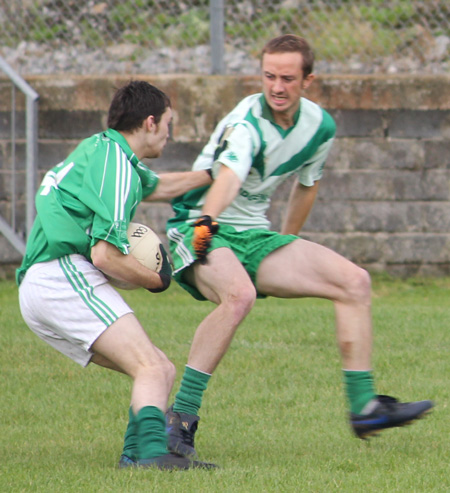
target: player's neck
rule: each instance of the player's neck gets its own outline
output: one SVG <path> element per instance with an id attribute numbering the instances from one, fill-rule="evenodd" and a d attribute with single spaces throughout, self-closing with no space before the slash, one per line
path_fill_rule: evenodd
<path id="1" fill-rule="evenodd" d="M 287 130 L 295 125 L 296 120 L 295 116 L 298 110 L 299 106 L 298 105 L 295 107 L 290 107 L 282 111 L 272 111 L 272 115 L 275 123 L 283 129 Z"/>
<path id="2" fill-rule="evenodd" d="M 138 158 L 140 161 L 145 155 L 145 151 L 143 145 L 145 141 L 142 138 L 139 134 L 139 131 L 129 132 L 123 131 L 118 132 L 124 137 L 128 144 L 130 148 Z"/>
<path id="3" fill-rule="evenodd" d="M 282 113 L 278 113 L 274 115 L 274 119 L 275 123 L 285 130 L 286 130 L 293 126 L 294 124 L 294 115 L 292 114 Z"/>

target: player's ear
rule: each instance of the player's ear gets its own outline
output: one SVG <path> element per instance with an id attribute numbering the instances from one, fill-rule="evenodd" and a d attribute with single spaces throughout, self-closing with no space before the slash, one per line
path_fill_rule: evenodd
<path id="1" fill-rule="evenodd" d="M 144 121 L 144 125 L 146 130 L 149 131 L 154 131 L 156 125 L 155 120 L 153 115 L 149 115 Z"/>
<path id="2" fill-rule="evenodd" d="M 315 75 L 311 73 L 305 78 L 304 78 L 302 86 L 303 89 L 308 89 L 308 88 L 311 84 L 315 78 Z"/>

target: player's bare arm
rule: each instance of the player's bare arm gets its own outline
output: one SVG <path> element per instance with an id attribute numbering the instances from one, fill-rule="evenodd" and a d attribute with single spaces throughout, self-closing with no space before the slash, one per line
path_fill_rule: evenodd
<path id="1" fill-rule="evenodd" d="M 193 189 L 208 185 L 212 183 L 211 175 L 206 170 L 202 170 L 198 171 L 178 172 L 159 174 L 159 182 L 155 191 L 151 195 L 144 199 L 146 201 L 167 201 Z"/>
<path id="2" fill-rule="evenodd" d="M 307 219 L 314 203 L 316 198 L 319 186 L 319 181 L 316 181 L 313 186 L 309 187 L 304 186 L 296 180 L 293 185 L 290 193 L 286 215 L 285 215 L 281 231 L 282 234 L 292 234 L 297 235 L 303 226 Z"/>
<path id="3" fill-rule="evenodd" d="M 222 165 L 208 193 L 202 210 L 202 214 L 217 218 L 232 202 L 238 193 L 241 186 L 241 181 L 234 171 L 224 165 Z"/>
<path id="4" fill-rule="evenodd" d="M 207 263 L 207 256 L 212 240 L 213 235 L 219 230 L 219 225 L 215 220 L 220 214 L 224 210 L 230 205 L 240 189 L 241 181 L 234 171 L 223 164 L 219 170 L 218 174 L 214 183 L 206 196 L 202 214 L 194 223 L 195 230 L 192 242 L 197 260 L 202 264 Z"/>
<path id="5" fill-rule="evenodd" d="M 105 274 L 114 278 L 123 280 L 143 287 L 147 289 L 158 289 L 162 287 L 162 282 L 159 274 L 145 267 L 132 255 L 125 255 L 121 252 L 112 244 L 104 240 L 100 240 L 91 248 L 91 256 L 94 265 Z"/>

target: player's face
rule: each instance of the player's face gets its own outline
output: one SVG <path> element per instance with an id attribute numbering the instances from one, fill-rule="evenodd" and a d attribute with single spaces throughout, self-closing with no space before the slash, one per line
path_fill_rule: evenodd
<path id="1" fill-rule="evenodd" d="M 262 72 L 263 92 L 267 102 L 272 111 L 275 121 L 284 127 L 289 126 L 293 124 L 293 117 L 299 106 L 299 100 L 302 94 L 303 90 L 307 88 L 312 81 L 313 77 L 311 74 L 306 78 L 303 77 L 303 72 L 302 68 L 303 64 L 302 55 L 297 52 L 287 52 L 285 53 L 264 54 L 262 61 Z"/>
<path id="2" fill-rule="evenodd" d="M 161 156 L 163 150 L 167 142 L 170 132 L 170 126 L 172 119 L 172 111 L 170 107 L 168 107 L 162 116 L 158 124 L 154 124 L 153 129 L 151 147 L 151 151 L 152 155 L 146 157 L 152 158 L 156 158 Z"/>

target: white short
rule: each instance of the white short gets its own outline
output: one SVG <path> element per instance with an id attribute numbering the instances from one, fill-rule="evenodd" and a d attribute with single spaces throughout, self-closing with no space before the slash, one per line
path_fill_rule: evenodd
<path id="1" fill-rule="evenodd" d="M 90 349 L 95 340 L 115 321 L 132 310 L 99 270 L 83 256 L 75 254 L 50 261 L 33 265 L 27 272 L 19 288 L 19 299 L 22 316 L 31 330 L 47 343 L 82 366 L 87 366 L 93 354 Z"/>

